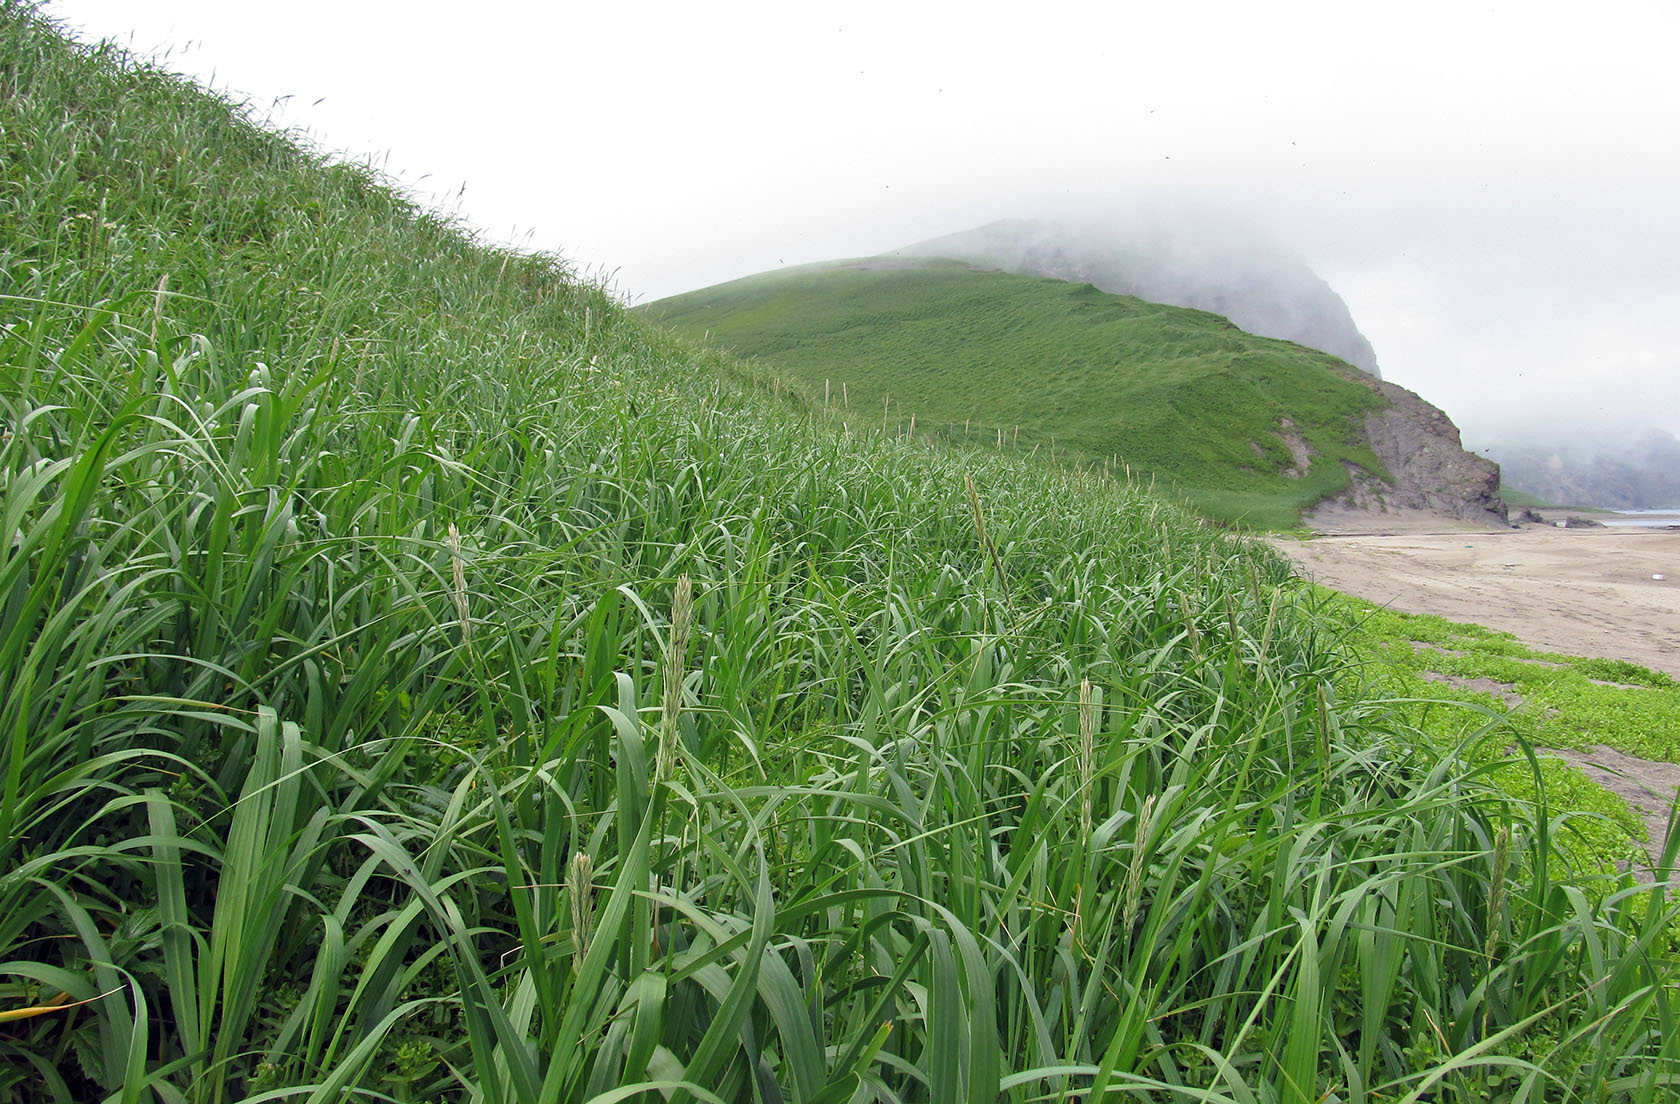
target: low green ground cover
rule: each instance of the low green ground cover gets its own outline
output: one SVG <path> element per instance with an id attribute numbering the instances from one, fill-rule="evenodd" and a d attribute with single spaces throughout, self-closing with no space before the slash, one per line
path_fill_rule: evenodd
<path id="1" fill-rule="evenodd" d="M 71 48 L 19 4 L 0 0 L 0 1100 L 141 1101 L 977 1101 L 1109 1098 L 1218 1102 L 1664 1100 L 1680 1073 L 1673 904 L 1665 887 L 1574 865 L 1549 843 L 1555 809 L 1516 794 L 1474 759 L 1496 735 L 1441 755 L 1404 706 L 1363 682 L 1342 622 L 1266 548 L 1231 538 L 1141 490 L 1001 455 L 867 433 L 641 323 L 553 259 L 488 248 L 352 167 L 325 164 L 212 98 L 115 52 Z"/>
<path id="2" fill-rule="evenodd" d="M 1537 749 L 1588 749 L 1602 745 L 1643 759 L 1680 763 L 1680 685 L 1669 675 L 1624 661 L 1571 656 L 1528 649 L 1508 633 L 1431 617 L 1375 608 L 1354 598 L 1335 598 L 1336 605 L 1354 627 L 1349 637 L 1364 660 L 1362 674 L 1381 695 L 1414 702 L 1411 720 L 1440 739 L 1453 740 L 1467 723 L 1462 710 L 1441 709 L 1439 702 L 1464 702 L 1487 712 L 1508 745 L 1522 742 Z M 1557 804 L 1607 817 L 1615 828 L 1579 820 L 1572 829 L 1591 841 L 1591 851 L 1601 859 L 1619 861 L 1631 853 L 1626 837 L 1643 838 L 1647 829 L 1627 812 L 1627 806 L 1554 757 L 1544 759 L 1546 778 Z M 1501 750 L 1497 741 L 1487 744 L 1487 755 L 1496 756 Z"/>
<path id="3" fill-rule="evenodd" d="M 847 420 L 907 434 L 914 415 L 918 434 L 1055 455 L 1069 463 L 1130 472 L 1181 494 L 1205 515 L 1258 527 L 1281 528 L 1296 524 L 1301 509 L 1348 487 L 1346 460 L 1374 472 L 1383 470 L 1364 440 L 1363 417 L 1382 402 L 1358 372 L 1324 353 L 1243 332 L 1219 316 L 1101 292 L 1091 286 L 976 269 L 957 261 L 885 259 L 812 266 L 757 276 L 670 298 L 641 308 L 647 315 L 696 340 L 708 339 L 802 381 L 808 394 L 849 405 Z M 1301 473 L 1279 429 L 1290 419 L 1315 454 L 1308 472 Z"/>

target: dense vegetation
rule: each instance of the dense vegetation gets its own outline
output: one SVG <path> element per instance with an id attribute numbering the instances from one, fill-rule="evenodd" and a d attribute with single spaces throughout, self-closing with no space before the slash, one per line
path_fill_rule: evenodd
<path id="1" fill-rule="evenodd" d="M 1669 675 L 1620 660 L 1578 657 L 1530 650 L 1507 633 L 1449 622 L 1437 617 L 1378 610 L 1358 605 L 1359 643 L 1369 656 L 1381 652 L 1380 670 L 1396 696 L 1422 697 L 1426 681 L 1451 688 L 1454 680 L 1484 680 L 1497 683 L 1501 693 L 1521 698 L 1525 707 L 1504 721 L 1532 744 L 1556 747 L 1583 747 L 1600 742 L 1646 759 L 1680 763 L 1680 684 Z"/>
<path id="2" fill-rule="evenodd" d="M 999 455 L 865 433 L 645 326 L 551 259 L 485 247 L 349 166 L 325 164 L 210 97 L 114 51 L 67 46 L 22 5 L 0 4 L 0 1100 L 612 1100 L 975 1101 L 1103 1097 L 1207 1101 L 1660 1100 L 1680 1076 L 1671 903 L 1663 888 L 1567 868 L 1550 844 L 1553 811 L 1489 785 L 1485 768 L 1435 752 L 1398 703 L 1369 693 L 1316 595 L 1291 583 L 1281 562 L 1127 486 Z M 1506 738 L 1473 715 L 1459 735 L 1475 747 Z"/>
<path id="3" fill-rule="evenodd" d="M 708 339 L 803 381 L 808 393 L 845 407 L 848 421 L 919 434 L 1055 454 L 1058 459 L 1157 480 L 1212 517 L 1281 529 L 1296 524 L 1301 510 L 1349 486 L 1348 461 L 1374 473 L 1384 470 L 1364 439 L 1363 415 L 1383 402 L 1359 372 L 1325 353 L 1243 332 L 1217 315 L 1156 304 L 1061 281 L 982 270 L 954 261 L 886 258 L 803 267 L 744 279 L 659 301 L 643 309 L 693 340 Z M 1306 465 L 1289 447 L 1292 435 L 1315 453 Z"/>

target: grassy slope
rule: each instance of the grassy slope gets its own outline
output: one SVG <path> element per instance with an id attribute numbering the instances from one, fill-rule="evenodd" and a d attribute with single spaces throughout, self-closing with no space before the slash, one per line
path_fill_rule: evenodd
<path id="1" fill-rule="evenodd" d="M 1458 757 L 1436 758 L 1395 701 L 1366 694 L 1326 612 L 1268 555 L 1131 490 L 1003 457 L 855 434 L 759 389 L 735 366 L 652 332 L 551 260 L 486 249 L 350 168 L 326 166 L 162 74 L 75 52 L 0 3 L 0 787 L 0 1100 L 221 1100 L 301 1086 L 311 1099 L 582 1101 L 636 1082 L 731 1100 L 1021 1100 L 1108 1088 L 1181 1100 L 1575 1099 L 1650 1100 L 1677 1068 L 1670 903 L 1659 892 L 1573 875 L 1547 845 L 1548 810 L 1511 799 Z"/>
<path id="2" fill-rule="evenodd" d="M 1296 523 L 1300 509 L 1348 486 L 1342 460 L 1381 470 L 1363 440 L 1362 415 L 1380 400 L 1341 361 L 1290 343 L 1248 335 L 1212 314 L 1163 306 L 1060 281 L 976 270 L 956 262 L 893 262 L 818 265 L 740 280 L 649 304 L 645 312 L 693 339 L 705 336 L 743 355 L 758 357 L 837 401 L 844 384 L 858 420 L 880 422 L 888 397 L 895 408 L 888 421 L 902 431 L 914 413 L 919 431 L 996 445 L 999 428 L 1012 446 L 1051 448 L 1082 463 L 1117 461 L 1176 489 L 1203 511 L 1222 519 L 1278 528 Z M 1286 475 L 1295 462 L 1277 432 L 1282 418 L 1292 419 L 1317 454 L 1305 479 Z"/>

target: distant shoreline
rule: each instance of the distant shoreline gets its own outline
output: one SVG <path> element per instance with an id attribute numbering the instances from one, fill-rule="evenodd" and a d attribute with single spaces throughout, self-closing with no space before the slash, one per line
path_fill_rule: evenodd
<path id="1" fill-rule="evenodd" d="M 1661 528 L 1680 527 L 1680 509 L 1642 509 L 1640 510 L 1615 510 L 1605 515 L 1599 515 L 1597 519 L 1609 527 Z"/>

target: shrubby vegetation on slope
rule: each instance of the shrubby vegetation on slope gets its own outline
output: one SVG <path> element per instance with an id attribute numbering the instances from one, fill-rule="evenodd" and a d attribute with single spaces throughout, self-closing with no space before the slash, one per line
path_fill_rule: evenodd
<path id="1" fill-rule="evenodd" d="M 648 330 L 550 259 L 486 248 L 350 167 L 325 165 L 205 94 L 111 51 L 69 47 L 18 3 L 0 5 L 0 765 L 0 1099 L 617 1101 L 644 1091 L 705 1100 L 1022 1100 L 1074 1095 L 1220 1101 L 1661 1099 L 1680 1070 L 1669 903 L 1662 889 L 1575 880 L 1552 859 L 1545 811 L 1510 801 L 1452 758 L 1436 758 L 1382 698 L 1355 698 L 1331 626 L 1275 559 L 1124 486 L 1000 458 L 847 432 L 726 363 Z"/>

